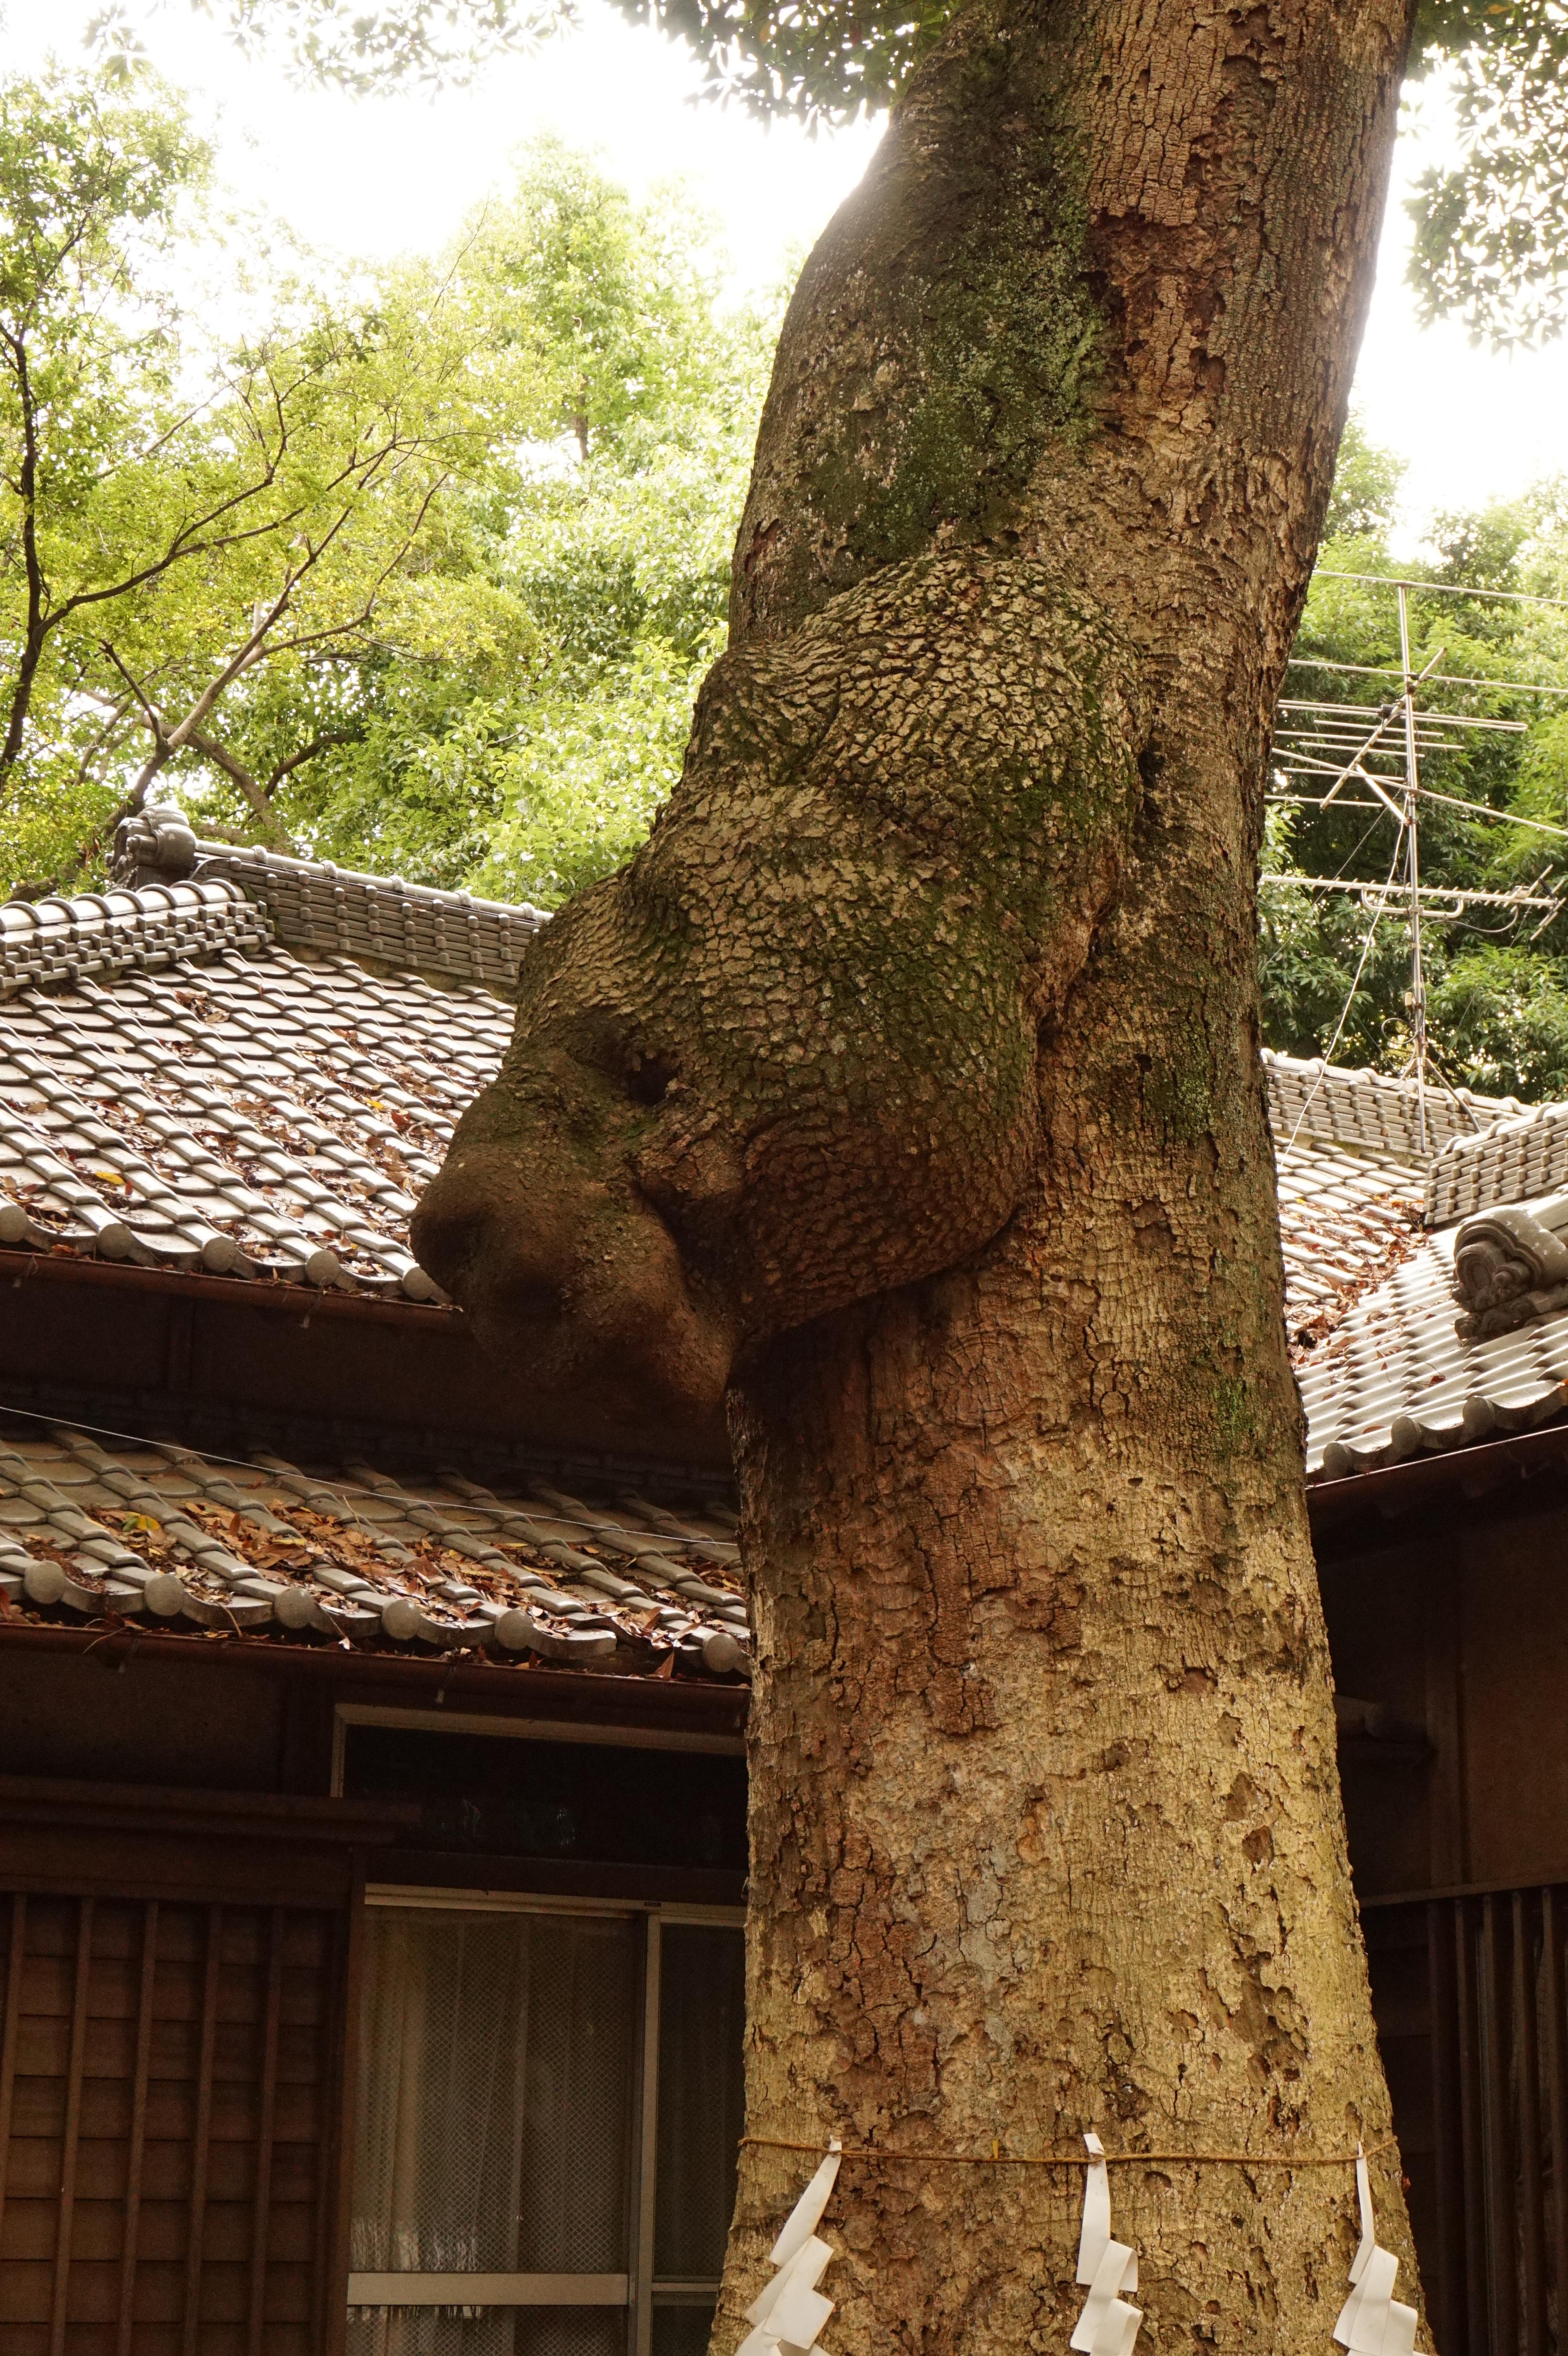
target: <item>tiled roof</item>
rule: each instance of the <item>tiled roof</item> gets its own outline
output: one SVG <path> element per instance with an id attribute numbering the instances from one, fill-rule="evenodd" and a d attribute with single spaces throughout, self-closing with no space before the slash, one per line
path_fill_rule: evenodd
<path id="1" fill-rule="evenodd" d="M 1357 1299 L 1376 1285 L 1415 1248 L 1420 1228 L 1422 1189 L 1419 1174 L 1393 1162 L 1374 1159 L 1316 1141 L 1277 1148 L 1279 1205 L 1288 1322 L 1293 1334 L 1325 1338 Z"/>
<path id="2" fill-rule="evenodd" d="M 1429 1085 L 1424 1093 L 1425 1147 L 1422 1144 L 1415 1088 L 1412 1083 L 1364 1069 L 1347 1068 L 1264 1051 L 1272 1128 L 1280 1145 L 1314 1139 L 1365 1151 L 1408 1168 L 1420 1168 L 1452 1140 L 1472 1137 L 1497 1120 L 1527 1110 L 1516 1098 L 1488 1098 L 1462 1088 L 1451 1092 Z"/>
<path id="3" fill-rule="evenodd" d="M 1426 1173 L 1426 1223 L 1439 1226 L 1494 1205 L 1537 1198 L 1568 1188 L 1568 1103 L 1519 1109 L 1477 1136 L 1455 1138 L 1435 1157 Z"/>
<path id="4" fill-rule="evenodd" d="M 1279 1149 L 1281 1217 L 1294 1358 L 1307 1419 L 1308 1478 L 1335 1479 L 1549 1422 L 1568 1410 L 1568 1314 L 1534 1314 L 1531 1299 L 1517 1304 L 1513 1330 L 1483 1338 L 1455 1292 L 1455 1229 L 1421 1233 L 1443 1221 L 1547 1192 L 1568 1180 L 1568 1106 L 1527 1109 L 1513 1100 L 1427 1091 L 1428 1156 L 1420 1154 L 1413 1087 L 1408 1082 L 1267 1056 L 1271 1114 Z"/>
<path id="5" fill-rule="evenodd" d="M 1547 1316 L 1490 1339 L 1473 1341 L 1460 1336 L 1453 1289 L 1454 1228 L 1424 1237 L 1416 1251 L 1381 1285 L 1355 1303 L 1328 1343 L 1298 1362 L 1298 1380 L 1308 1419 L 1308 1476 L 1336 1478 L 1550 1422 L 1568 1409 L 1568 1314 Z"/>
<path id="6" fill-rule="evenodd" d="M 272 931 L 264 913 L 249 903 L 236 883 L 218 881 L 158 886 L 141 892 L 115 891 L 65 900 L 55 898 L 0 905 L 0 999 L 33 984 L 54 985 L 84 978 L 102 982 L 131 970 L 159 971 L 189 956 L 208 958 L 223 948 L 260 948 Z"/>
<path id="7" fill-rule="evenodd" d="M 68 904 L 0 910 L 7 948 L 29 937 L 18 916 L 35 919 L 53 965 L 51 980 L 17 985 L 0 1002 L 0 1241 L 242 1278 L 272 1278 L 432 1301 L 442 1297 L 410 1253 L 405 1228 L 416 1194 L 436 1170 L 457 1114 L 495 1070 L 511 1026 L 509 1007 L 481 988 L 442 990 L 411 974 L 377 977 L 343 957 L 305 963 L 275 943 L 233 884 L 173 884 Z"/>
<path id="8" fill-rule="evenodd" d="M 509 974 L 540 916 L 197 841 L 167 812 L 125 851 L 126 872 L 145 877 L 158 862 L 174 879 L 92 896 L 0 908 L 0 1244 L 261 1280 L 281 1280 L 439 1303 L 440 1292 L 411 1258 L 405 1226 L 416 1195 L 436 1169 L 456 1116 L 497 1066 L 511 1024 L 506 999 L 474 982 L 445 988 L 422 976 L 497 963 Z M 1424 1156 L 1410 1083 L 1269 1055 L 1265 1072 L 1277 1148 L 1288 1311 L 1310 1427 L 1309 1466 L 1328 1475 L 1557 1416 L 1568 1404 L 1554 1355 L 1568 1318 L 1541 1314 L 1539 1292 L 1522 1305 L 1528 1327 L 1485 1341 L 1456 1331 L 1450 1238 L 1420 1237 L 1419 1221 L 1531 1195 L 1568 1181 L 1568 1110 L 1429 1089 Z M 377 969 L 336 949 L 351 935 Z"/>
<path id="9" fill-rule="evenodd" d="M 191 878 L 200 884 L 219 884 L 264 912 L 274 937 L 285 947 L 324 957 L 341 957 L 477 984 L 506 995 L 514 991 L 520 958 L 549 916 L 528 905 L 514 905 L 338 868 L 331 862 L 301 861 L 257 847 L 239 848 L 196 838 L 176 811 L 154 806 L 122 823 L 114 841 L 117 878 L 136 887 Z"/>
<path id="10" fill-rule="evenodd" d="M 435 1172 L 456 1115 L 496 1070 L 509 1031 L 509 1008 L 486 990 L 439 988 L 409 972 L 379 977 L 345 956 L 305 961 L 271 937 L 268 919 L 229 878 L 0 909 L 15 977 L 0 1005 L 0 1241 L 245 1278 L 269 1277 L 429 1301 L 441 1296 L 409 1252 L 405 1226 L 417 1192 Z M 1321 1319 L 1397 1256 L 1409 1222 L 1413 1180 L 1401 1159 L 1349 1152 L 1332 1140 L 1409 1135 L 1400 1084 L 1271 1057 L 1268 1073 L 1276 1134 L 1307 1105 L 1297 1144 L 1284 1152 L 1282 1207 L 1292 1320 Z"/>
<path id="11" fill-rule="evenodd" d="M 587 1665 L 631 1674 L 743 1672 L 749 1637 L 732 1516 L 709 1500 L 675 1511 L 624 1490 L 583 1498 L 536 1479 L 491 1490 L 447 1465 L 400 1477 L 364 1462 L 302 1465 L 259 1446 L 241 1462 L 199 1453 L 172 1440 L 138 1441 L 7 1414 L 0 1438 L 0 1612 L 38 1619 L 102 1621 L 313 1641 Z"/>

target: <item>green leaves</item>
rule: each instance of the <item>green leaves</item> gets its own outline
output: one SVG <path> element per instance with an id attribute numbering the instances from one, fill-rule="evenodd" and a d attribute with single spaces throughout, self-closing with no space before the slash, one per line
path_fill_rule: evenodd
<path id="1" fill-rule="evenodd" d="M 1425 172 L 1409 208 L 1416 227 L 1409 275 L 1424 323 L 1452 315 L 1462 318 L 1475 338 L 1505 346 L 1541 342 L 1560 333 L 1568 318 L 1568 215 L 1562 198 L 1568 161 L 1568 8 L 1562 0 L 1429 1 L 1417 26 L 1423 62 L 1444 61 L 1454 100 L 1461 157 L 1455 165 Z"/>
<path id="2" fill-rule="evenodd" d="M 439 88 L 463 82 L 491 55 L 527 49 L 576 18 L 572 0 L 396 0 L 392 5 L 365 5 L 365 0 L 192 0 L 192 5 L 225 25 L 243 49 L 283 49 L 300 79 L 368 95 L 411 87 Z"/>
<path id="3" fill-rule="evenodd" d="M 845 8 L 831 0 L 795 0 L 785 9 L 763 0 L 617 0 L 626 16 L 683 38 L 707 62 L 711 87 L 762 116 L 789 112 L 821 121 L 841 121 L 890 104 L 911 69 L 953 14 L 952 0 L 905 0 Z M 390 0 L 390 5 L 367 6 L 362 0 L 191 0 L 248 48 L 281 50 L 302 78 L 360 92 L 464 82 L 487 57 L 529 48 L 577 17 L 573 0 Z"/>
<path id="4" fill-rule="evenodd" d="M 722 643 L 728 567 L 771 344 L 771 323 L 727 303 L 705 225 L 676 191 L 639 207 L 586 159 L 546 142 L 443 257 L 351 273 L 312 256 L 297 272 L 251 260 L 247 332 L 215 339 L 171 290 L 236 264 L 199 207 L 207 160 L 168 93 L 103 72 L 12 83 L 0 91 L 0 201 L 16 225 L 10 308 L 0 301 L 0 694 L 12 741 L 0 767 L 11 882 L 30 889 L 79 887 L 97 876 L 116 815 L 150 792 L 179 794 L 199 827 L 425 879 L 555 902 L 626 858 L 677 776 L 697 680 Z"/>
<path id="5" fill-rule="evenodd" d="M 146 84 L 124 99 L 102 78 L 53 73 L 0 90 L 0 210 L 14 230 L 0 304 L 0 788 L 10 800 L 13 879 L 47 884 L 90 867 L 117 809 L 143 796 L 164 771 L 199 756 L 243 797 L 251 830 L 278 844 L 289 839 L 268 787 L 223 734 L 261 672 L 351 659 L 380 645 L 417 645 L 435 663 L 455 648 L 491 670 L 527 659 L 536 637 L 514 599 L 494 585 L 468 597 L 460 616 L 436 575 L 461 576 L 475 491 L 489 480 L 493 449 L 548 425 L 550 389 L 536 349 L 498 342 L 488 316 L 458 300 L 451 273 L 423 262 L 387 273 L 368 294 L 318 268 L 310 285 L 281 273 L 265 285 L 261 323 L 242 337 L 216 341 L 170 290 L 212 256 L 211 234 L 197 207 L 207 161 L 171 97 Z"/>
<path id="6" fill-rule="evenodd" d="M 812 122 L 838 123 L 886 108 L 955 11 L 951 0 L 891 0 L 844 7 L 835 0 L 795 0 L 784 8 L 768 0 L 617 0 L 624 14 L 683 38 L 705 62 L 713 92 L 738 102 L 761 118 L 790 113 Z"/>
<path id="7" fill-rule="evenodd" d="M 676 197 L 639 210 L 579 158 L 549 146 L 534 153 L 512 205 L 489 209 L 462 265 L 472 316 L 492 302 L 495 334 L 538 355 L 547 430 L 566 433 L 494 453 L 441 572 L 421 576 L 418 593 L 464 622 L 467 638 L 437 664 L 385 607 L 377 646 L 351 673 L 361 734 L 303 769 L 278 796 L 298 841 L 325 856 L 551 906 L 622 862 L 643 839 L 680 770 L 697 683 L 722 644 L 731 546 L 742 498 L 770 343 L 768 322 L 718 305 L 714 274 Z M 506 611 L 530 635 L 510 669 L 485 659 L 478 616 Z M 567 400 L 582 388 L 586 457 Z M 336 664 L 337 701 L 349 680 Z"/>

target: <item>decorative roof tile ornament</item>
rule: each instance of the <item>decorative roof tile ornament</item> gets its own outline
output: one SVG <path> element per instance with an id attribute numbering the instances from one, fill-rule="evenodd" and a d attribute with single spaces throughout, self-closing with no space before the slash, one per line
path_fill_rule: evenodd
<path id="1" fill-rule="evenodd" d="M 1456 1236 L 1454 1296 L 1464 1313 L 1455 1322 L 1460 1337 L 1480 1341 L 1568 1309 L 1568 1196 L 1561 1194 L 1527 1205 L 1519 1201 L 1491 1208 L 1466 1220 Z"/>
<path id="2" fill-rule="evenodd" d="M 1133 2249 L 1111 2237 L 1108 2169 L 1101 2140 L 1095 2132 L 1086 2130 L 1083 2139 L 1092 2158 L 1086 2174 L 1076 2281 L 1088 2288 L 1088 2297 L 1068 2345 L 1081 2356 L 1130 2356 L 1143 2320 L 1143 2312 L 1120 2297 L 1137 2288 L 1137 2258 Z"/>
<path id="3" fill-rule="evenodd" d="M 840 2161 L 840 2143 L 836 2137 L 776 2239 L 769 2258 L 776 2272 L 745 2314 L 753 2328 L 741 2343 L 737 2356 L 823 2356 L 816 2342 L 836 2305 L 816 2287 L 836 2253 L 815 2231 L 837 2180 Z"/>
<path id="4" fill-rule="evenodd" d="M 1417 2310 L 1392 2298 L 1399 2263 L 1395 2255 L 1377 2245 L 1368 2167 L 1364 2153 L 1359 2149 L 1356 2166 L 1361 2237 L 1349 2274 L 1352 2287 L 1333 2330 L 1333 2338 L 1352 2356 L 1413 2356 Z"/>

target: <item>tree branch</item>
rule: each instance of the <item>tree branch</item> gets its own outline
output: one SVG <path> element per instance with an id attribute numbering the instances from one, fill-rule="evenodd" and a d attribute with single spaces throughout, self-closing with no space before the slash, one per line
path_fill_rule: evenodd
<path id="1" fill-rule="evenodd" d="M 27 617 L 4 743 L 0 747 L 0 785 L 4 784 L 19 758 L 37 673 L 49 624 L 47 616 L 48 586 L 37 545 L 37 413 L 24 335 L 5 332 L 4 339 L 11 352 L 17 387 L 23 434 L 23 455 L 17 491 L 22 508 L 22 540 L 27 591 Z"/>
<path id="2" fill-rule="evenodd" d="M 276 765 L 266 781 L 265 791 L 269 797 L 274 794 L 281 784 L 299 767 L 323 752 L 362 741 L 364 733 L 362 727 L 325 732 Z"/>
<path id="3" fill-rule="evenodd" d="M 221 743 L 200 729 L 193 729 L 188 739 L 189 745 L 223 771 L 239 788 L 262 827 L 267 846 L 297 856 L 297 846 L 280 819 L 270 800 L 271 787 L 265 786 Z"/>

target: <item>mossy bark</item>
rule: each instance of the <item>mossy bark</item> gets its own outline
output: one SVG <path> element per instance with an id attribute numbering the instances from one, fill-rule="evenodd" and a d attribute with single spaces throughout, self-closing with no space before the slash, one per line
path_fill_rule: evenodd
<path id="1" fill-rule="evenodd" d="M 464 1125 L 418 1230 L 421 1252 L 528 1376 L 710 1410 L 728 1382 L 760 1639 L 753 1714 L 748 2119 L 757 2136 L 956 2152 L 1062 2149 L 1094 2125 L 1112 2147 L 1317 2154 L 1389 2133 L 1338 1798 L 1328 1669 L 1306 1519 L 1259 1059 L 1253 896 L 1268 725 L 1325 506 L 1385 199 L 1407 1 L 973 0 L 910 91 L 868 177 L 809 262 L 785 325 L 736 560 L 732 647 L 706 689 L 683 784 L 641 858 L 572 907 L 535 955 L 507 1073 Z M 847 2163 L 829 2218 L 832 2356 L 1063 2350 L 1076 2313 L 1076 2175 Z M 1118 2169 L 1115 2220 L 1139 2248 L 1146 2347 L 1327 2351 L 1354 2241 L 1349 2171 Z M 749 2145 L 715 2347 L 730 2356 L 803 2162 Z M 1376 2168 L 1383 2236 L 1414 2272 L 1392 2153 Z"/>
<path id="2" fill-rule="evenodd" d="M 1065 2149 L 1092 2125 L 1112 2147 L 1321 2152 L 1386 2138 L 1390 2124 L 1345 1857 L 1326 1649 L 1304 1510 L 1297 1405 L 1285 1361 L 1273 1176 L 1259 1071 L 1253 893 L 1266 732 L 1323 509 L 1371 273 L 1406 28 L 1403 6 L 1113 5 L 966 13 L 808 266 L 784 331 L 736 566 L 736 638 L 784 636 L 886 553 L 890 515 L 948 546 L 1050 552 L 1135 651 L 1143 794 L 1118 887 L 1039 1059 L 1040 1152 L 1008 1226 L 963 1267 L 773 1341 L 744 1368 L 734 1417 L 762 1637 L 753 1724 L 749 2123 L 757 2135 L 969 2151 Z M 836 2351 L 1062 2349 L 1083 2297 L 1072 2282 L 1078 2176 L 858 2164 L 830 2215 Z M 1138 2246 L 1146 2346 L 1327 2351 L 1354 2242 L 1349 2173 L 1215 2168 L 1114 2171 L 1116 2229 Z M 990 318 L 997 406 L 933 480 L 923 453 L 950 318 Z M 716 2349 L 729 2351 L 798 2161 L 750 2148 Z M 1376 2171 L 1384 2235 L 1415 2277 L 1393 2154 Z M 988 287 L 968 275 L 978 223 L 997 264 Z"/>

